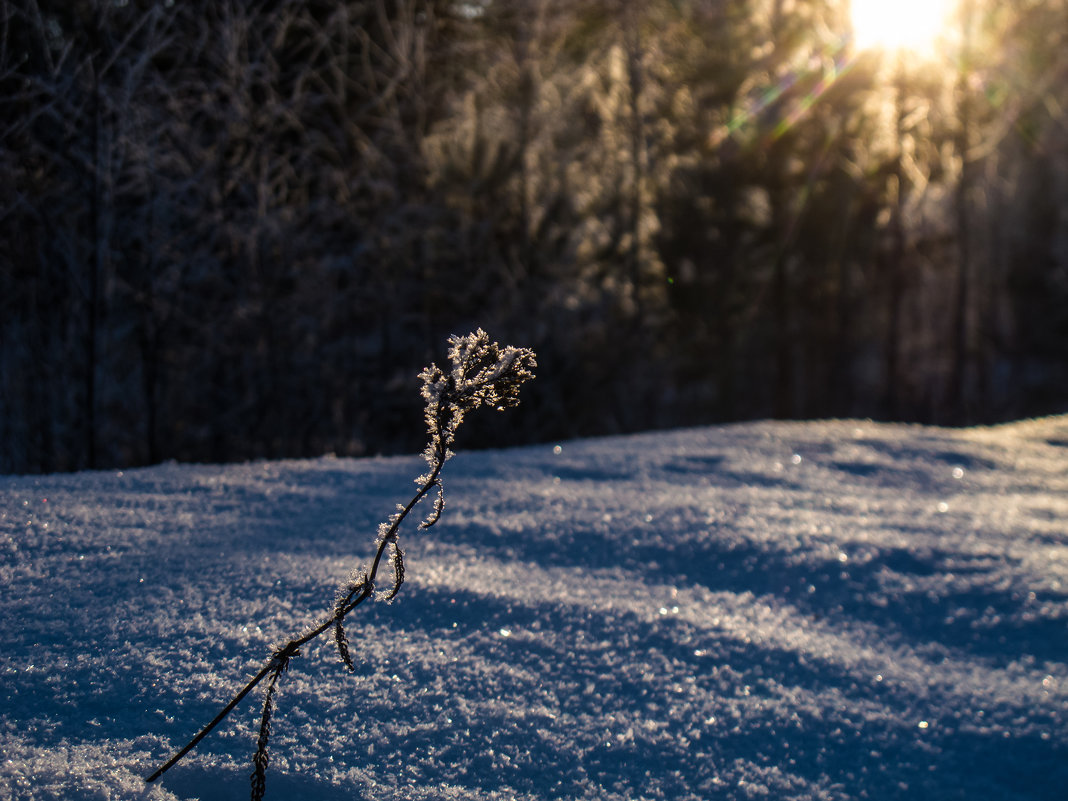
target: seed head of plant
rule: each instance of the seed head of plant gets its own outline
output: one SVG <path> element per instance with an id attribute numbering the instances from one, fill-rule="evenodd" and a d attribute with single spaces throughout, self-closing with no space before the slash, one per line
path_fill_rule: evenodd
<path id="1" fill-rule="evenodd" d="M 484 405 L 500 410 L 518 405 L 520 386 L 534 376 L 534 369 L 537 365 L 534 351 L 510 346 L 502 347 L 479 328 L 470 335 L 450 337 L 448 355 L 451 367 L 447 373 L 434 363 L 423 370 L 419 377 L 423 380 L 422 395 L 426 403 L 425 417 L 430 437 L 425 456 L 432 470 L 452 455 L 451 448 L 458 428 L 467 413 Z"/>

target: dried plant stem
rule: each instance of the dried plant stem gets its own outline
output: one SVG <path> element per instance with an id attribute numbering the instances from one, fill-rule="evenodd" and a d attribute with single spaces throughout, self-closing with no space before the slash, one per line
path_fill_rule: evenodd
<path id="1" fill-rule="evenodd" d="M 213 720 L 209 723 L 182 748 L 177 752 L 164 764 L 150 775 L 145 778 L 146 782 L 150 783 L 155 781 L 178 762 L 221 722 L 222 722 L 249 692 L 256 687 L 259 683 L 276 665 L 273 657 L 247 685 L 240 691 L 234 697 L 217 715 Z"/>
<path id="2" fill-rule="evenodd" d="M 430 469 L 416 480 L 419 489 L 406 505 L 400 508 L 379 529 L 376 549 L 369 571 L 351 574 L 347 583 L 339 589 L 331 615 L 275 651 L 256 675 L 191 740 L 145 780 L 152 783 L 182 759 L 229 714 L 260 682 L 269 677 L 263 708 L 252 777 L 252 801 L 262 801 L 266 786 L 267 751 L 278 681 L 303 646 L 333 627 L 339 656 L 349 670 L 355 670 L 343 624 L 347 614 L 376 593 L 376 580 L 387 550 L 393 571 L 393 586 L 378 596 L 387 602 L 396 596 L 404 579 L 403 553 L 398 542 L 398 533 L 402 523 L 426 495 L 436 488 L 438 495 L 433 509 L 420 525 L 427 529 L 440 519 L 443 502 L 441 469 L 450 456 L 456 430 L 467 413 L 481 406 L 499 409 L 517 405 L 519 386 L 532 377 L 536 361 L 533 351 L 510 347 L 502 348 L 480 330 L 464 337 L 451 337 L 449 355 L 452 369 L 447 373 L 434 364 L 421 373 L 429 442 L 423 454 Z"/>
<path id="3" fill-rule="evenodd" d="M 402 522 L 414 508 L 438 482 L 443 461 L 437 464 L 426 481 L 405 507 L 394 519 L 380 540 L 367 578 L 358 592 L 352 592 L 335 607 L 334 614 L 300 636 L 290 641 L 273 655 L 254 677 L 182 748 L 165 763 L 144 780 L 149 783 L 153 782 L 181 760 L 206 736 L 227 717 L 240 702 L 269 675 L 274 674 L 271 687 L 291 657 L 299 656 L 299 648 L 323 634 L 328 629 L 335 626 L 351 611 L 373 595 L 375 579 L 379 570 L 384 553 L 394 539 Z"/>

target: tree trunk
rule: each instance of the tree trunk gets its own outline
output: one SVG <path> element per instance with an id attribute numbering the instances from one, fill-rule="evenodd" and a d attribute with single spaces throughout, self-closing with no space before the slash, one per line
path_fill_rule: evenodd
<path id="1" fill-rule="evenodd" d="M 101 139 L 102 116 L 101 107 L 101 91 L 99 69 L 99 21 L 94 26 L 91 38 L 92 51 L 89 62 L 92 75 L 91 166 L 92 171 L 90 205 L 90 253 L 88 269 L 88 285 L 87 332 L 85 344 L 85 450 L 88 469 L 97 469 L 96 439 L 96 398 L 97 348 L 99 313 L 100 277 L 104 255 L 102 238 L 103 228 L 102 144 Z"/>
<path id="2" fill-rule="evenodd" d="M 885 364 L 885 380 L 883 404 L 883 413 L 890 419 L 898 419 L 901 414 L 899 384 L 901 377 L 901 327 L 902 309 L 905 291 L 905 266 L 906 236 L 904 222 L 904 203 L 905 197 L 902 143 L 905 116 L 904 99 L 905 88 L 903 55 L 899 55 L 895 70 L 896 81 L 895 112 L 898 143 L 894 166 L 894 192 L 890 230 L 891 239 L 888 263 L 889 283 L 887 302 L 887 325 L 884 354 Z"/>
<path id="3" fill-rule="evenodd" d="M 969 159 L 971 113 L 968 81 L 970 68 L 972 0 L 964 0 L 961 11 L 962 39 L 962 51 L 957 83 L 959 110 L 959 125 L 956 146 L 962 163 L 955 199 L 958 257 L 952 316 L 951 349 L 952 361 L 947 399 L 948 411 L 955 423 L 966 423 L 970 421 L 969 404 L 966 387 L 968 364 L 968 309 L 971 291 L 971 255 L 969 197 L 972 181 L 972 166 Z"/>

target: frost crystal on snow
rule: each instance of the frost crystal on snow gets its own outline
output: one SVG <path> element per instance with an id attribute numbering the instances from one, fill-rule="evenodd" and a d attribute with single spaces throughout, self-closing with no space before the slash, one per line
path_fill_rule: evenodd
<path id="1" fill-rule="evenodd" d="M 331 628 L 290 662 L 272 697 L 265 800 L 358 798 L 402 801 L 630 801 L 950 801 L 1063 801 L 1068 783 L 1068 540 L 1068 416 L 975 430 L 865 423 L 861 442 L 850 435 L 857 421 L 763 422 L 588 440 L 483 454 L 449 463 L 452 490 L 479 519 L 450 541 L 412 541 L 408 608 L 379 608 L 373 619 L 344 618 L 356 678 L 336 659 Z M 240 706 L 213 747 L 172 783 L 145 788 L 140 773 L 189 728 L 209 692 L 239 669 L 249 643 L 274 643 L 289 620 L 300 626 L 304 594 L 338 579 L 336 523 L 362 508 L 391 514 L 399 460 L 311 460 L 225 466 L 181 465 L 44 477 L 0 476 L 0 624 L 6 647 L 0 662 L 0 798 L 4 801 L 246 799 L 262 715 Z M 277 488 L 270 503 L 249 503 L 237 521 L 207 486 L 255 497 Z M 379 572 L 380 593 L 391 586 L 388 545 Z M 360 511 L 368 547 L 378 523 Z M 276 661 L 257 686 L 260 708 Z M 795 473 L 786 480 L 772 468 L 777 459 Z M 788 465 L 794 451 L 805 457 L 800 469 Z M 308 537 L 295 555 L 293 533 Z"/>

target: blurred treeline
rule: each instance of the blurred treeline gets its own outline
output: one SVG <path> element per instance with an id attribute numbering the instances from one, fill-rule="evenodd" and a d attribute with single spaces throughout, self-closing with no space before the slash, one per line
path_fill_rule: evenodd
<path id="1" fill-rule="evenodd" d="M 521 409 L 475 423 L 462 445 L 488 445 L 759 417 L 865 416 L 957 424 L 1068 409 L 1068 0 L 966 0 L 955 32 L 936 58 L 852 52 L 845 0 L 224 0 L 208 3 L 137 0 L 0 0 L 0 471 L 34 472 L 187 460 L 415 451 L 423 446 L 417 370 L 441 354 L 445 336 L 482 326 L 498 340 L 536 348 L 541 366 Z"/>

